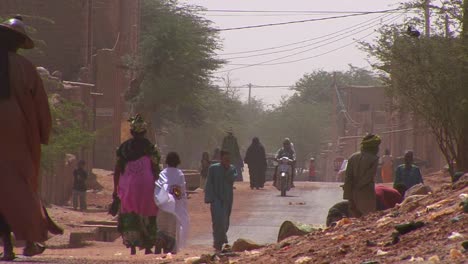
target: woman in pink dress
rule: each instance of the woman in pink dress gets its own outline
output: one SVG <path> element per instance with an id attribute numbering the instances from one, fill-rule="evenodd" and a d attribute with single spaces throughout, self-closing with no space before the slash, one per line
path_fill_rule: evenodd
<path id="1" fill-rule="evenodd" d="M 136 254 L 136 248 L 145 249 L 145 254 L 152 254 L 151 248 L 156 244 L 157 225 L 156 218 L 158 209 L 153 200 L 155 185 L 155 180 L 157 180 L 160 170 L 159 163 L 160 159 L 160 155 L 157 149 L 145 136 L 147 129 L 147 124 L 139 114 L 129 120 L 131 130 L 132 138 L 121 144 L 117 152 L 117 162 L 114 175 L 114 197 L 118 197 L 121 202 L 120 210 L 118 218 L 118 229 L 122 236 L 124 245 L 131 249 L 131 255 Z"/>

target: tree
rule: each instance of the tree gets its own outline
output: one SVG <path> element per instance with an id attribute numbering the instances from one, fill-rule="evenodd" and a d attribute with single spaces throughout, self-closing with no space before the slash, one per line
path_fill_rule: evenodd
<path id="1" fill-rule="evenodd" d="M 400 109 L 414 113 L 430 127 L 444 156 L 453 173 L 455 161 L 459 170 L 468 170 L 467 144 L 465 138 L 468 133 L 466 124 L 467 112 L 466 106 L 468 98 L 466 91 L 466 58 L 463 54 L 461 38 L 447 38 L 436 32 L 430 37 L 415 38 L 404 34 L 398 29 L 404 27 L 400 25 L 395 27 L 386 27 L 381 29 L 381 35 L 375 44 L 368 43 L 363 46 L 370 56 L 378 60 L 374 67 L 380 70 L 387 85 L 389 94 L 395 99 Z"/>
<path id="2" fill-rule="evenodd" d="M 52 125 L 52 130 L 49 144 L 42 147 L 41 169 L 45 172 L 48 173 L 52 172 L 57 162 L 62 162 L 66 154 L 70 153 L 74 153 L 82 148 L 90 145 L 94 139 L 94 133 L 85 129 L 77 116 L 84 114 L 89 115 L 89 113 L 83 104 L 71 102 L 54 93 L 49 94 L 49 103 L 53 122 Z M 63 86 L 60 82 L 52 83 L 53 81 L 48 78 L 46 84 L 51 85 L 54 87 Z"/>
<path id="3" fill-rule="evenodd" d="M 364 86 L 381 85 L 380 79 L 371 72 L 363 68 L 356 67 L 352 65 L 349 65 L 349 69 L 345 71 L 330 72 L 322 70 L 316 70 L 311 73 L 307 73 L 297 82 L 293 88 L 297 92 L 294 96 L 295 100 L 312 103 L 323 102 L 332 102 L 330 88 L 335 81 L 338 86 L 351 85 L 360 85 Z"/>
<path id="4" fill-rule="evenodd" d="M 215 51 L 219 46 L 217 31 L 210 27 L 211 22 L 201 17 L 196 14 L 196 7 L 182 6 L 172 0 L 143 0 L 141 11 L 140 51 L 139 56 L 128 61 L 129 67 L 139 73 L 132 91 L 127 94 L 127 98 L 137 111 L 147 113 L 152 116 L 153 124 L 159 128 L 163 127 L 169 121 L 176 121 L 197 125 L 201 125 L 206 117 L 204 109 L 207 103 L 206 96 L 213 92 L 214 87 L 210 84 L 211 73 L 219 67 L 222 62 L 215 58 Z"/>

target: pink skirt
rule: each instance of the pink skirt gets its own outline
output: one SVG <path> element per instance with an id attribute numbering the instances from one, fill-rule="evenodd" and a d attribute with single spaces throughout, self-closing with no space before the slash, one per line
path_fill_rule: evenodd
<path id="1" fill-rule="evenodd" d="M 155 181 L 153 176 L 150 157 L 145 156 L 135 161 L 131 161 L 127 163 L 123 174 L 121 174 L 119 181 L 118 195 L 121 200 L 121 209 L 120 213 L 135 213 L 142 216 L 157 216 L 158 209 L 154 201 L 154 197 Z"/>

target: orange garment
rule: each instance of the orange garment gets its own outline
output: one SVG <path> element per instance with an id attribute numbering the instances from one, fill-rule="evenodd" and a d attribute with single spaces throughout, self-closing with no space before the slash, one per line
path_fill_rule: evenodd
<path id="1" fill-rule="evenodd" d="M 17 239 L 35 242 L 41 242 L 47 240 L 47 221 L 38 192 L 38 180 L 40 166 L 41 144 L 47 144 L 51 128 L 51 116 L 46 93 L 43 87 L 42 82 L 33 64 L 20 55 L 11 52 L 8 54 L 11 97 L 0 100 L 0 122 L 1 126 L 0 133 L 0 213 L 10 226 Z"/>
<path id="2" fill-rule="evenodd" d="M 382 182 L 385 183 L 393 182 L 393 160 L 391 155 L 385 155 L 383 156 L 382 157 L 382 165 L 381 174 Z"/>

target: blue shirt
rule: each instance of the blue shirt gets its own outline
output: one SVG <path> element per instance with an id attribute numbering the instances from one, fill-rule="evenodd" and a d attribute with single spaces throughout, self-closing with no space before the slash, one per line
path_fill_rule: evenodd
<path id="1" fill-rule="evenodd" d="M 394 187 L 398 184 L 403 184 L 405 185 L 407 189 L 409 189 L 413 186 L 418 184 L 423 183 L 423 181 L 419 167 L 413 165 L 409 168 L 407 168 L 405 164 L 399 166 L 396 170 L 396 178 L 395 176 Z"/>
<path id="2" fill-rule="evenodd" d="M 205 192 L 205 203 L 212 203 L 216 200 L 226 202 L 232 204 L 233 200 L 233 186 L 234 182 L 237 177 L 237 172 L 236 168 L 232 165 L 228 168 L 223 167 L 220 163 L 210 165 L 208 172 L 208 176 L 206 181 Z"/>

